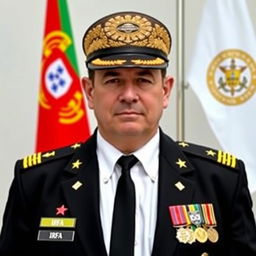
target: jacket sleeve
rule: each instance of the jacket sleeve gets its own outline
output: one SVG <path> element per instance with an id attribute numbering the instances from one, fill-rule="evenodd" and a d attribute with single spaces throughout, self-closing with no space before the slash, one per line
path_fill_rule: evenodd
<path id="1" fill-rule="evenodd" d="M 252 202 L 250 194 L 248 188 L 247 179 L 244 165 L 242 161 L 239 161 L 240 168 L 239 173 L 239 177 L 235 194 L 233 200 L 232 215 L 230 219 L 231 231 L 232 244 L 229 249 L 231 250 L 229 255 L 237 255 L 256 256 L 256 229 L 254 216 L 252 210 Z"/>
<path id="2" fill-rule="evenodd" d="M 14 256 L 19 255 L 24 255 L 28 253 L 27 248 L 31 247 L 33 243 L 31 243 L 31 231 L 29 223 L 29 217 L 30 215 L 26 206 L 26 201 L 20 177 L 21 175 L 21 171 L 19 167 L 19 161 L 16 164 L 14 178 L 10 188 L 7 202 L 3 218 L 3 224 L 1 233 L 0 238 L 0 255 L 8 256 L 10 255 Z"/>

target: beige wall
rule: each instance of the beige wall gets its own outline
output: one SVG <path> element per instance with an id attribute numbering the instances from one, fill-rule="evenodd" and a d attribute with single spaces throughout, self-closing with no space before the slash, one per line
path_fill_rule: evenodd
<path id="1" fill-rule="evenodd" d="M 21 1 L 13 0 L 0 0 L 0 114 L 1 118 L 0 127 L 0 225 L 10 183 L 13 176 L 13 168 L 15 160 L 33 152 L 34 146 L 37 111 L 37 102 L 41 53 L 44 22 L 45 0 L 25 0 Z M 121 1 L 117 0 L 96 0 L 92 1 L 78 0 L 68 0 L 80 70 L 81 75 L 85 75 L 84 59 L 81 47 L 81 39 L 85 28 L 98 18 L 114 11 L 131 10 L 145 12 L 158 18 L 166 24 L 172 32 L 174 40 L 174 49 L 176 48 L 176 0 L 160 0 L 156 1 L 138 0 Z M 186 99 L 186 119 L 185 134 L 187 140 L 217 148 L 219 145 L 207 123 L 206 119 L 199 103 L 192 91 L 188 89 L 185 93 Z M 185 0 L 186 8 L 186 61 L 189 62 L 198 24 L 200 17 L 204 0 Z M 169 109 L 165 111 L 161 126 L 166 132 L 174 138 L 176 137 L 176 94 L 174 90 Z M 173 49 L 171 56 L 171 62 L 169 73 L 175 76 L 176 53 Z M 252 10 L 256 8 L 256 2 L 252 0 L 247 0 Z M 95 126 L 95 121 L 91 113 L 90 122 L 93 130 Z M 254 200 L 256 205 L 256 194 Z"/>

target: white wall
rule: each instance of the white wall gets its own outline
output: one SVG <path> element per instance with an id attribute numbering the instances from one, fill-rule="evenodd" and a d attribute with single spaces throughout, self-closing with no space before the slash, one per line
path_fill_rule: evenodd
<path id="1" fill-rule="evenodd" d="M 33 152 L 34 148 L 37 113 L 37 103 L 42 42 L 44 26 L 44 13 L 46 0 L 25 0 L 21 1 L 11 0 L 0 0 L 0 115 L 1 119 L 0 126 L 0 226 L 10 184 L 13 177 L 13 168 L 15 160 Z M 123 1 L 115 0 L 95 0 L 91 1 L 81 0 L 68 0 L 78 60 L 81 76 L 86 74 L 84 63 L 84 58 L 81 46 L 81 39 L 86 28 L 98 18 L 113 12 L 127 10 L 144 12 L 154 16 L 166 24 L 172 33 L 174 39 L 172 48 L 176 49 L 176 0 L 160 0 L 156 1 L 136 0 Z M 186 119 L 185 134 L 187 140 L 217 148 L 220 147 L 208 125 L 199 103 L 192 91 L 189 88 L 186 92 Z M 190 57 L 203 4 L 205 0 L 186 0 L 186 44 L 187 64 Z M 176 135 L 176 93 L 174 90 L 170 106 L 165 112 L 161 125 L 164 130 L 175 139 Z M 171 62 L 169 73 L 175 76 L 176 55 L 174 49 L 171 55 Z M 96 121 L 90 113 L 90 122 L 93 130 Z M 251 0 L 247 0 L 251 7 L 255 9 L 256 3 Z M 256 205 L 256 194 L 254 200 Z"/>

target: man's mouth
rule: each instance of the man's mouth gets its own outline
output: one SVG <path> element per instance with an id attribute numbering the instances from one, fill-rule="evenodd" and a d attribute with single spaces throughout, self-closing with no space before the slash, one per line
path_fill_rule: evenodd
<path id="1" fill-rule="evenodd" d="M 142 113 L 135 111 L 131 110 L 131 112 L 129 109 L 128 111 L 124 111 L 118 112 L 114 115 L 121 116 L 131 116 L 142 115 Z"/>

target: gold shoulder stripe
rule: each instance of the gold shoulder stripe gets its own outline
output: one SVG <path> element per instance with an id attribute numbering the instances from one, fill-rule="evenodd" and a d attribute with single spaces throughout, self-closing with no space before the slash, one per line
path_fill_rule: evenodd
<path id="1" fill-rule="evenodd" d="M 25 157 L 20 161 L 20 168 L 23 169 L 27 169 L 34 166 L 51 161 L 55 159 L 58 159 L 62 157 L 66 156 L 75 152 L 77 148 L 78 148 L 82 145 L 77 143 L 70 146 L 60 148 L 54 151 L 42 152 L 32 154 Z"/>
<path id="2" fill-rule="evenodd" d="M 37 154 L 33 154 L 28 156 L 23 159 L 23 168 L 25 169 L 32 166 L 39 164 L 42 162 L 41 153 L 35 153 Z"/>
<path id="3" fill-rule="evenodd" d="M 190 143 L 188 143 L 183 141 L 181 142 L 177 142 L 181 150 L 190 154 L 196 155 L 210 160 L 232 168 L 239 168 L 237 163 L 238 159 L 233 155 L 229 153 L 225 152 L 221 150 L 217 150 L 209 148 L 203 146 Z"/>
<path id="4" fill-rule="evenodd" d="M 224 152 L 220 150 L 218 152 L 217 162 L 224 164 L 222 165 L 231 166 L 229 167 L 235 168 L 237 163 L 237 160 L 235 156 L 228 153 Z"/>

